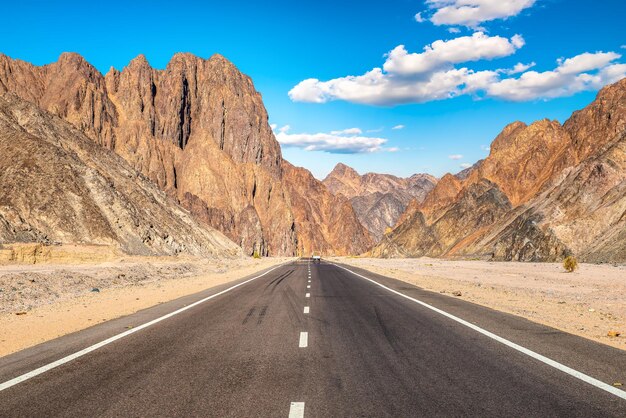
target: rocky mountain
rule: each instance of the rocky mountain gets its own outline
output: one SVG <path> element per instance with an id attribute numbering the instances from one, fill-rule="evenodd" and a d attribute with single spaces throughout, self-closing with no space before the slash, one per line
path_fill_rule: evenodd
<path id="1" fill-rule="evenodd" d="M 359 254 L 370 248 L 373 244 L 371 237 L 354 215 L 354 211 L 349 201 L 341 195 L 335 196 L 306 169 L 294 166 L 284 160 L 284 182 L 291 199 L 295 221 L 295 230 L 297 234 L 299 254 L 310 254 L 314 252 L 320 252 L 324 254 Z"/>
<path id="2" fill-rule="evenodd" d="M 116 154 L 98 145 L 69 123 L 12 94 L 0 95 L 0 208 L 0 242 L 78 243 L 104 245 L 119 249 L 128 254 L 147 255 L 171 255 L 182 253 L 204 256 L 235 256 L 241 254 L 241 249 L 219 232 L 196 221 L 194 217 Z"/>
<path id="3" fill-rule="evenodd" d="M 392 227 L 411 202 L 421 203 L 437 182 L 436 178 L 427 174 L 416 174 L 408 178 L 402 178 L 387 174 L 369 173 L 361 175 L 353 169 L 339 162 L 323 181 L 330 192 L 337 196 L 342 196 L 350 200 L 359 220 L 373 236 L 376 241 L 380 240 L 387 228 Z"/>
<path id="4" fill-rule="evenodd" d="M 96 143 L 116 152 L 134 168 L 155 183 L 205 223 L 221 231 L 243 248 L 246 254 L 279 255 L 296 255 L 300 244 L 294 213 L 304 213 L 307 208 L 295 207 L 301 199 L 292 199 L 285 187 L 284 169 L 280 147 L 269 126 L 267 114 L 260 95 L 254 88 L 252 81 L 222 56 L 216 54 L 207 60 L 188 54 L 176 54 L 163 71 L 152 68 L 143 56 L 137 57 L 121 71 L 112 69 L 104 76 L 77 54 L 63 54 L 57 62 L 40 67 L 0 55 L 0 94 L 11 92 L 68 121 Z M 339 247 L 348 248 L 351 242 L 368 242 L 360 228 L 340 238 Z"/>
<path id="5" fill-rule="evenodd" d="M 555 121 L 542 120 L 529 125 L 518 122 L 508 125 L 492 143 L 490 155 L 460 178 L 446 175 L 421 204 L 410 205 L 396 227 L 371 253 L 378 256 L 476 256 L 507 260 L 558 260 L 571 253 L 586 261 L 611 262 L 626 260 L 626 79 L 601 90 L 593 103 L 576 113 L 563 125 Z"/>

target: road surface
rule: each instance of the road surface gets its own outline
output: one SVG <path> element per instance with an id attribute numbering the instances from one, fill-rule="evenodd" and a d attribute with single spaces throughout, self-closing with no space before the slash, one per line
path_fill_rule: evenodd
<path id="1" fill-rule="evenodd" d="M 550 416 L 626 416 L 626 393 L 612 383 L 626 381 L 626 352 L 447 296 L 424 291 L 411 285 L 359 269 L 303 259 L 242 279 L 234 289 L 232 283 L 162 305 L 82 331 L 0 359 L 0 417 L 104 416 L 319 417 L 503 416 Z"/>

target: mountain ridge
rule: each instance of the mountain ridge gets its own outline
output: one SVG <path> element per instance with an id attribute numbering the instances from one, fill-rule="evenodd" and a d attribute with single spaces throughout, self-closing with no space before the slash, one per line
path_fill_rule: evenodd
<path id="1" fill-rule="evenodd" d="M 428 174 L 418 173 L 406 178 L 399 177 L 394 175 L 369 172 L 362 175 L 352 168 L 342 163 L 338 163 L 323 181 L 330 192 L 337 196 L 342 196 L 349 199 L 360 221 L 372 235 L 376 241 L 380 240 L 387 229 L 395 225 L 398 219 L 413 199 L 420 204 L 437 182 L 436 178 Z"/>
<path id="2" fill-rule="evenodd" d="M 449 175 L 444 176 L 421 204 L 411 205 L 395 227 L 371 253 L 375 256 L 416 256 L 461 257 L 474 256 L 505 260 L 535 261 L 556 261 L 572 253 L 587 261 L 610 262 L 626 260 L 626 120 L 626 78 L 602 89 L 592 103 L 575 113 L 562 125 L 556 121 L 542 120 L 528 125 L 518 122 L 507 125 L 494 141 L 488 157 L 478 163 L 462 178 Z M 457 223 L 449 221 L 454 213 L 459 219 Z"/>
<path id="3" fill-rule="evenodd" d="M 252 80 L 222 56 L 217 54 L 206 60 L 189 53 L 176 53 L 162 71 L 150 66 L 145 56 L 139 55 L 120 71 L 113 68 L 104 76 L 77 53 L 63 53 L 56 62 L 38 67 L 0 54 L 0 94 L 11 92 L 68 121 L 97 143 L 115 152 L 208 225 L 221 231 L 243 248 L 246 254 L 277 255 L 295 255 L 303 246 L 312 247 L 325 245 L 322 237 L 299 238 L 295 232 L 305 219 L 295 219 L 294 212 L 306 217 L 306 211 L 294 207 L 283 181 L 283 161 L 280 147 L 268 123 L 268 116 L 259 93 L 255 90 Z M 353 228 L 336 243 L 345 248 L 348 241 L 367 242 L 363 228 Z"/>

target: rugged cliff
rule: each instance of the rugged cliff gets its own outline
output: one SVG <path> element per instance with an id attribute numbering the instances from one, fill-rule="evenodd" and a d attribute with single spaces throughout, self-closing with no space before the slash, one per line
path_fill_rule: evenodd
<path id="1" fill-rule="evenodd" d="M 207 60 L 188 54 L 176 54 L 163 71 L 151 67 L 143 56 L 137 57 L 121 71 L 112 69 L 104 76 L 77 54 L 63 54 L 56 63 L 38 67 L 0 55 L 0 93 L 11 92 L 68 121 L 97 143 L 114 151 L 207 224 L 221 231 L 242 247 L 247 254 L 291 255 L 297 253 L 298 243 L 293 212 L 303 208 L 294 208 L 283 183 L 283 163 L 279 145 L 268 124 L 268 117 L 260 95 L 254 88 L 252 81 L 222 56 L 216 54 Z M 338 244 L 348 246 L 348 241 Z"/>
<path id="2" fill-rule="evenodd" d="M 130 167 L 127 162 L 114 153 L 98 145 L 70 124 L 13 95 L 0 96 L 0 204 L 0 242 L 81 243 L 113 246 L 129 254 L 150 255 L 171 255 L 181 253 L 206 256 L 235 256 L 241 254 L 241 249 L 219 232 L 199 223 L 185 210 L 147 179 Z"/>
<path id="3" fill-rule="evenodd" d="M 397 220 L 405 210 L 411 201 L 421 203 L 428 193 L 434 187 L 437 182 L 436 178 L 427 174 L 416 174 L 408 178 L 402 178 L 387 174 L 367 173 L 361 176 L 353 169 L 341 163 L 335 167 L 323 181 L 330 191 L 337 196 L 343 196 L 349 199 L 360 221 L 372 235 L 376 241 L 380 240 L 387 229 L 396 224 Z"/>
<path id="4" fill-rule="evenodd" d="M 314 252 L 339 255 L 354 254 L 361 254 L 370 248 L 374 244 L 368 233 L 359 222 L 349 201 L 341 195 L 336 196 L 329 192 L 325 185 L 318 180 L 306 169 L 294 166 L 284 160 L 284 182 L 291 199 L 295 220 L 295 228 L 298 238 L 298 244 L 299 254 L 310 254 Z"/>
<path id="5" fill-rule="evenodd" d="M 510 260 L 556 260 L 573 253 L 588 261 L 625 261 L 626 254 L 626 79 L 600 90 L 595 101 L 581 111 L 575 112 L 565 124 L 544 120 L 528 125 L 518 122 L 508 125 L 493 142 L 489 156 L 460 177 L 446 175 L 421 204 L 411 204 L 396 227 L 371 253 L 380 256 L 477 256 Z"/>

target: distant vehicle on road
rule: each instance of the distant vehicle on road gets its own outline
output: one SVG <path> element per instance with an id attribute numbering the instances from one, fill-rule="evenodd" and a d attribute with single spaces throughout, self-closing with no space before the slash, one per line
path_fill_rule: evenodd
<path id="1" fill-rule="evenodd" d="M 312 258 L 315 263 L 320 263 L 321 259 L 321 256 L 319 255 L 314 254 L 313 253 Z"/>

